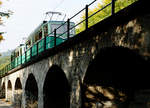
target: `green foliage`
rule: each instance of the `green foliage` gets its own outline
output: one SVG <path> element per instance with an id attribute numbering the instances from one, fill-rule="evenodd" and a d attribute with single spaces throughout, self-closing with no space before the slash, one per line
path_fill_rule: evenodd
<path id="1" fill-rule="evenodd" d="M 4 57 L 0 57 L 0 70 L 10 63 L 10 56 L 6 56 Z"/>
<path id="2" fill-rule="evenodd" d="M 122 9 L 128 6 L 137 1 L 139 0 L 116 0 L 116 4 L 115 2 L 116 7 L 115 12 L 117 12 Z"/>
<path id="3" fill-rule="evenodd" d="M 4 24 L 3 23 L 2 17 L 9 17 L 10 13 L 2 12 L 0 10 L 0 25 Z M 4 41 L 3 34 L 2 36 L 3 32 L 0 31 L 0 43 L 3 39 Z M 0 0 L 0 8 L 2 4 L 2 1 Z"/>
<path id="4" fill-rule="evenodd" d="M 2 39 L 3 41 L 3 37 L 0 33 L 0 43 L 1 41 Z"/>
<path id="5" fill-rule="evenodd" d="M 88 27 L 89 27 L 99 22 L 107 17 L 109 17 L 111 14 L 111 5 L 110 5 L 106 8 L 99 12 L 98 11 L 104 7 L 108 4 L 111 3 L 112 0 L 103 0 L 103 3 L 98 3 L 96 7 L 93 9 L 89 9 L 88 15 L 90 18 L 88 20 Z M 139 0 L 116 0 L 115 5 L 115 12 L 117 12 L 122 9 L 133 3 L 134 2 Z M 85 28 L 85 20 L 84 22 L 80 24 L 80 25 L 76 30 L 77 34 L 78 33 L 84 30 Z M 85 18 L 85 14 L 82 15 L 80 20 L 83 21 Z M 93 14 L 95 13 L 97 12 L 98 13 L 94 15 Z M 94 16 L 91 16 L 92 15 Z"/>

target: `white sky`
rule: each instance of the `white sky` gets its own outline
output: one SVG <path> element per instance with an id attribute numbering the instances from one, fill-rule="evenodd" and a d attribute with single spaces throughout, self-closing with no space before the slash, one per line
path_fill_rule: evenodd
<path id="1" fill-rule="evenodd" d="M 67 18 L 72 16 L 82 9 L 87 4 L 91 3 L 94 0 L 3 0 L 3 4 L 0 9 L 0 11 L 8 9 L 14 12 L 12 16 L 6 20 L 3 21 L 5 21 L 4 26 L 0 26 L 0 31 L 2 31 L 6 32 L 4 35 L 5 40 L 4 41 L 0 43 L 0 52 L 2 52 L 7 51 L 7 50 L 16 48 L 19 44 L 23 42 L 22 39 L 24 37 L 28 37 L 31 32 L 44 20 L 45 16 L 45 14 L 44 13 L 48 11 L 53 11 L 53 10 L 65 13 L 67 16 Z"/>

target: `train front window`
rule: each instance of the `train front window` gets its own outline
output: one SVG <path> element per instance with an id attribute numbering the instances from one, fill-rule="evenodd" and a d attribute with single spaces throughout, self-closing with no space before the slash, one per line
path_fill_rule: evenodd
<path id="1" fill-rule="evenodd" d="M 60 24 L 53 24 L 51 25 L 51 30 L 54 31 L 54 29 L 57 29 L 56 32 L 57 32 L 57 34 L 63 34 L 63 33 L 67 32 L 67 24 L 63 25 L 62 26 Z M 74 30 L 75 31 L 74 28 L 72 28 L 74 25 L 70 25 L 70 33 L 72 35 L 75 34 Z M 61 27 L 60 27 L 61 26 Z M 58 27 L 59 27 L 59 28 Z M 58 29 L 57 28 L 58 28 Z M 72 28 L 72 29 L 71 28 Z"/>
<path id="2" fill-rule="evenodd" d="M 67 31 L 67 25 L 63 25 L 63 26 L 60 25 L 60 24 L 53 24 L 51 25 L 51 30 L 54 31 L 54 29 L 57 29 L 57 34 L 61 34 L 64 33 L 65 31 Z M 60 27 L 60 26 L 62 26 Z M 59 28 L 58 27 L 59 27 Z M 58 28 L 58 29 L 57 28 Z"/>

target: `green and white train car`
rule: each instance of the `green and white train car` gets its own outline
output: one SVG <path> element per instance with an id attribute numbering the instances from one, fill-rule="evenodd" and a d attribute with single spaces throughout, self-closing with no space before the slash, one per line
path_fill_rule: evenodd
<path id="1" fill-rule="evenodd" d="M 43 49 L 49 49 L 54 47 L 54 31 L 56 28 L 56 45 L 58 45 L 62 43 L 66 40 L 67 40 L 67 28 L 68 26 L 66 22 L 64 21 L 43 21 L 29 36 L 26 41 L 25 44 L 22 44 L 13 51 L 11 55 L 11 68 L 14 68 L 21 64 L 23 64 L 31 60 L 31 57 L 35 57 L 36 56 L 42 52 L 45 50 Z M 69 31 L 70 37 L 73 37 L 75 34 L 75 27 L 74 29 L 75 24 L 72 22 L 70 22 L 70 27 L 71 29 Z"/>
<path id="2" fill-rule="evenodd" d="M 34 31 L 35 32 L 32 32 L 25 43 L 26 47 L 27 57 L 27 61 L 31 60 L 30 59 L 30 56 L 32 52 L 32 56 L 38 55 L 36 54 L 39 53 L 40 53 L 44 51 L 44 44 L 46 44 L 46 45 L 46 49 L 53 48 L 54 46 L 54 31 L 56 28 L 56 45 L 58 45 L 65 41 L 67 38 L 67 23 L 64 22 L 66 21 L 43 21 L 43 23 L 38 26 Z M 70 30 L 70 37 L 73 37 L 75 34 L 75 30 L 74 28 Z M 70 28 L 74 27 L 76 25 L 72 22 L 70 22 Z M 46 43 L 45 42 L 44 38 L 46 39 Z M 32 50 L 29 49 L 32 48 Z M 38 44 L 38 48 L 37 46 Z"/>
<path id="3" fill-rule="evenodd" d="M 62 40 L 66 40 L 67 36 L 67 31 L 66 33 L 67 29 L 67 23 L 64 22 L 66 21 L 43 21 L 43 23 L 38 26 L 34 31 L 34 32 L 31 33 L 26 42 L 27 48 L 27 49 L 39 40 L 45 37 L 49 36 L 50 38 L 50 40 L 55 40 L 53 39 L 54 37 L 54 29 L 58 29 L 56 30 L 56 34 L 59 42 L 59 38 L 62 42 Z M 71 29 L 73 30 L 70 30 L 70 36 L 73 37 L 71 36 L 75 35 L 75 29 Z M 70 28 L 72 28 L 75 24 L 72 22 L 70 22 Z"/>
<path id="4" fill-rule="evenodd" d="M 19 44 L 21 45 L 16 48 L 16 49 L 11 52 L 11 68 L 14 68 L 21 64 L 25 62 L 26 61 L 22 61 L 26 58 L 23 58 L 22 54 L 26 53 L 25 52 L 25 45 L 23 44 Z"/>

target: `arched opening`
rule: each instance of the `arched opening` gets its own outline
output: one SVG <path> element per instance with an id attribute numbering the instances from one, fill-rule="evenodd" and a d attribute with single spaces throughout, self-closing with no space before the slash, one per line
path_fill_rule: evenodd
<path id="1" fill-rule="evenodd" d="M 134 99 L 134 93 L 142 88 L 144 88 L 141 83 L 142 81 L 138 79 L 142 79 L 142 74 L 146 69 L 146 63 L 144 59 L 136 53 L 133 51 L 127 48 L 119 47 L 116 47 L 112 48 L 107 48 L 101 49 L 100 53 L 96 56 L 94 60 L 90 63 L 84 78 L 82 89 L 82 107 L 85 108 L 102 108 L 106 107 L 117 108 L 128 108 L 131 103 Z M 137 84 L 141 84 L 140 86 L 136 86 Z"/>
<path id="2" fill-rule="evenodd" d="M 5 97 L 5 81 L 2 85 L 0 92 L 0 99 L 6 98 Z"/>
<path id="3" fill-rule="evenodd" d="M 43 90 L 44 98 L 44 108 L 69 108 L 70 106 L 70 87 L 67 79 L 62 69 L 61 70 L 58 66 L 54 65 L 56 66 L 52 66 L 49 70 L 46 77 L 44 84 Z"/>
<path id="4" fill-rule="evenodd" d="M 22 96 L 22 85 L 20 79 L 21 78 L 17 78 L 15 84 L 14 98 L 14 106 L 18 108 L 21 108 Z"/>
<path id="5" fill-rule="evenodd" d="M 21 78 L 17 78 L 15 84 L 15 90 L 19 90 L 22 89 L 22 85 L 20 79 Z"/>
<path id="6" fill-rule="evenodd" d="M 36 80 L 34 76 L 32 75 L 34 74 L 30 74 L 28 77 L 27 81 L 26 82 L 25 88 L 26 102 L 26 107 L 24 108 L 38 108 L 38 88 Z"/>
<path id="7" fill-rule="evenodd" d="M 8 89 L 11 90 L 12 90 L 12 85 L 10 79 L 8 82 Z"/>
<path id="8" fill-rule="evenodd" d="M 8 81 L 7 92 L 7 101 L 12 102 L 12 84 L 10 80 Z"/>

